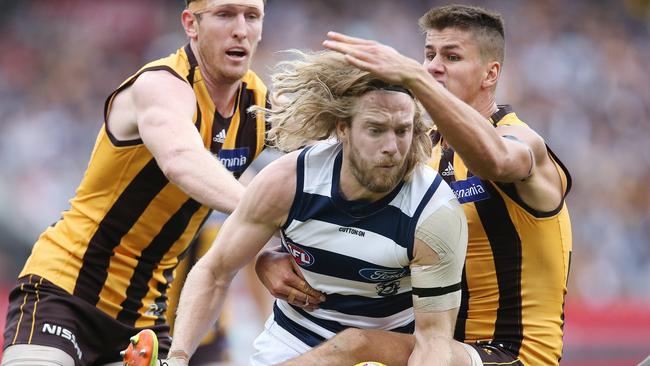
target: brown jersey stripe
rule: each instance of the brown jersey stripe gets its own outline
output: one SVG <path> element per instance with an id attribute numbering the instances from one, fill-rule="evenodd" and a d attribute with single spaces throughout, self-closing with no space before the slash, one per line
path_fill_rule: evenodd
<path id="1" fill-rule="evenodd" d="M 270 122 L 267 120 L 265 120 L 264 127 L 264 134 L 262 139 L 263 141 L 263 145 L 259 152 L 257 153 L 261 153 L 261 152 L 266 146 L 270 146 L 270 142 L 266 133 L 266 131 L 270 130 L 272 126 Z M 267 91 L 265 97 L 265 108 L 267 109 L 271 109 L 272 107 L 270 100 L 270 93 L 271 92 Z"/>
<path id="2" fill-rule="evenodd" d="M 75 286 L 73 294 L 93 305 L 97 304 L 99 300 L 99 295 L 106 281 L 110 259 L 114 254 L 114 249 L 119 245 L 122 238 L 132 227 L 158 193 L 167 185 L 168 181 L 156 163 L 155 159 L 151 159 L 133 179 L 115 202 L 99 224 L 96 231 L 89 242 Z"/>
<path id="3" fill-rule="evenodd" d="M 142 306 L 142 300 L 146 295 L 149 290 L 148 282 L 153 277 L 153 272 L 163 257 L 171 248 L 184 232 L 193 216 L 202 205 L 193 199 L 188 199 L 181 207 L 163 226 L 158 234 L 153 239 L 149 245 L 144 249 L 138 259 L 138 263 L 130 280 L 129 286 L 126 292 L 126 298 L 121 304 L 122 309 L 117 316 L 117 320 L 129 325 L 133 325 L 140 315 L 139 310 Z"/>
<path id="4" fill-rule="evenodd" d="M 499 301 L 493 339 L 497 341 L 511 343 L 512 351 L 518 354 L 523 338 L 521 283 L 522 259 L 521 239 L 508 213 L 507 208 L 503 199 L 495 187 L 488 181 L 481 180 L 483 185 L 490 195 L 490 199 L 475 202 L 475 206 L 491 247 L 496 273 L 496 278 L 499 291 Z"/>
<path id="5" fill-rule="evenodd" d="M 513 108 L 509 105 L 498 105 L 498 110 L 493 114 L 489 117 L 489 121 L 493 124 L 494 127 L 497 127 L 498 122 L 502 120 L 506 115 L 513 112 Z"/>
<path id="6" fill-rule="evenodd" d="M 198 68 L 198 63 L 189 43 L 184 46 L 184 51 L 187 56 L 189 65 L 189 69 L 187 79 L 190 83 L 190 84 L 194 84 L 194 80 L 195 70 L 197 66 Z"/>
<path id="7" fill-rule="evenodd" d="M 239 113 L 240 121 L 236 142 L 237 146 L 251 146 L 249 162 L 252 161 L 256 154 L 257 138 L 257 118 L 256 114 L 248 111 L 246 106 L 255 105 L 255 94 L 253 90 L 247 88 L 247 84 L 243 82 L 242 91 L 240 97 L 241 100 Z"/>
<path id="8" fill-rule="evenodd" d="M 174 272 L 181 260 L 179 259 L 176 265 L 163 271 L 163 276 L 165 279 L 165 283 L 158 283 L 157 288 L 158 291 L 161 295 L 154 300 L 154 304 L 164 304 L 164 309 L 165 311 L 161 312 L 155 322 L 156 325 L 160 325 L 167 324 L 166 316 L 166 307 L 168 303 L 167 290 L 172 282 L 174 278 Z"/>
<path id="9" fill-rule="evenodd" d="M 442 151 L 438 169 L 438 172 L 443 178 L 447 184 L 450 184 L 456 180 L 455 174 L 451 174 L 443 175 L 443 174 L 449 165 L 453 166 L 454 158 L 455 154 L 454 150 L 450 148 L 444 149 L 441 146 L 441 151 Z"/>
<path id="10" fill-rule="evenodd" d="M 465 339 L 465 332 L 468 313 L 469 294 L 467 282 L 466 271 L 465 265 L 464 264 L 462 273 L 461 284 L 461 302 L 458 313 L 455 327 L 454 338 L 458 341 L 463 342 Z"/>

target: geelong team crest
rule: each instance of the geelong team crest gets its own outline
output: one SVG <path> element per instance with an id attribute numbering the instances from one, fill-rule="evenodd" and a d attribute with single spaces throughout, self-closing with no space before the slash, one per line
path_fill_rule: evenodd
<path id="1" fill-rule="evenodd" d="M 377 283 L 376 287 L 377 293 L 380 296 L 389 296 L 397 294 L 398 291 L 400 287 L 400 280 L 395 280 L 397 281 Z"/>

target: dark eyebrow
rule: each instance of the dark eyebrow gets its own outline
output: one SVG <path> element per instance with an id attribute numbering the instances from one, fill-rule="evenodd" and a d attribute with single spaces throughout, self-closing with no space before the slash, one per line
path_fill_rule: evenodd
<path id="1" fill-rule="evenodd" d="M 456 49 L 460 49 L 462 47 L 458 44 L 451 44 L 443 46 L 442 45 L 442 50 L 447 51 Z M 430 50 L 435 50 L 435 48 L 434 46 L 430 44 L 426 44 L 425 47 L 425 49 Z"/>

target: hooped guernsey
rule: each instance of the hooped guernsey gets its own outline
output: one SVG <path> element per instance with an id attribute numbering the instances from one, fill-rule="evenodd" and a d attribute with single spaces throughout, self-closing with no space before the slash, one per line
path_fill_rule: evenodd
<path id="1" fill-rule="evenodd" d="M 104 114 L 104 123 L 98 135 L 87 169 L 68 210 L 63 213 L 61 219 L 46 230 L 39 238 L 20 276 L 33 274 L 40 276 L 89 303 L 122 323 L 138 327 L 144 327 L 165 323 L 165 310 L 167 306 L 167 289 L 172 281 L 179 257 L 187 248 L 212 210 L 191 198 L 178 187 L 168 181 L 142 140 L 118 141 L 111 133 L 107 123 L 113 100 L 118 93 L 127 88 L 144 72 L 163 69 L 192 86 L 197 100 L 197 109 L 193 121 L 205 145 L 237 178 L 264 148 L 266 127 L 263 115 L 249 113 L 248 108 L 253 105 L 267 106 L 267 88 L 254 72 L 249 70 L 243 77 L 232 117 L 224 118 L 218 113 L 210 97 L 194 55 L 188 45 L 169 56 L 147 64 L 128 79 L 106 99 Z"/>
<path id="2" fill-rule="evenodd" d="M 539 212 L 527 206 L 518 195 L 513 184 L 483 180 L 469 172 L 461 157 L 450 148 L 443 149 L 438 140 L 433 150 L 432 167 L 436 168 L 451 187 L 464 209 L 467 218 L 469 234 L 466 262 L 461 282 L 463 293 L 454 336 L 457 340 L 469 343 L 480 342 L 492 342 L 501 345 L 520 359 L 524 365 L 558 365 L 561 357 L 564 319 L 564 301 L 572 248 L 572 237 L 569 213 L 564 199 L 555 210 L 548 212 Z M 500 105 L 498 111 L 487 121 L 495 127 L 503 125 L 528 126 L 517 117 L 510 106 Z M 571 187 L 571 178 L 568 171 L 551 150 L 546 148 L 561 178 L 565 198 Z"/>
<path id="3" fill-rule="evenodd" d="M 414 332 L 413 293 L 409 266 L 413 256 L 413 247 L 415 232 L 431 214 L 454 199 L 451 189 L 434 170 L 422 164 L 416 165 L 410 180 L 402 182 L 382 199 L 374 202 L 345 200 L 339 191 L 342 160 L 342 144 L 321 143 L 304 149 L 298 158 L 296 192 L 288 218 L 282 229 L 283 248 L 291 254 L 305 279 L 313 288 L 327 294 L 327 299 L 315 311 L 307 311 L 282 300 L 276 300 L 273 311 L 273 320 L 296 339 L 292 341 L 285 337 L 281 339 L 301 349 L 314 347 L 347 328 L 378 329 L 407 333 Z M 460 290 L 460 285 L 456 282 L 457 288 L 443 283 L 437 296 L 443 296 Z M 459 252 L 461 262 L 464 257 L 464 247 Z"/>

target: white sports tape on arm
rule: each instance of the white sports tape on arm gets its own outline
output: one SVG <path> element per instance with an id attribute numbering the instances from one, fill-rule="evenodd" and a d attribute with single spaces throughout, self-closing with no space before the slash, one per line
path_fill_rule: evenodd
<path id="1" fill-rule="evenodd" d="M 411 266 L 411 278 L 413 290 L 414 310 L 428 312 L 449 310 L 459 306 L 461 297 L 460 282 L 467 246 L 468 234 L 466 217 L 460 204 L 454 199 L 441 206 L 422 221 L 416 229 L 415 237 L 427 245 L 440 257 L 438 262 L 429 266 Z"/>

